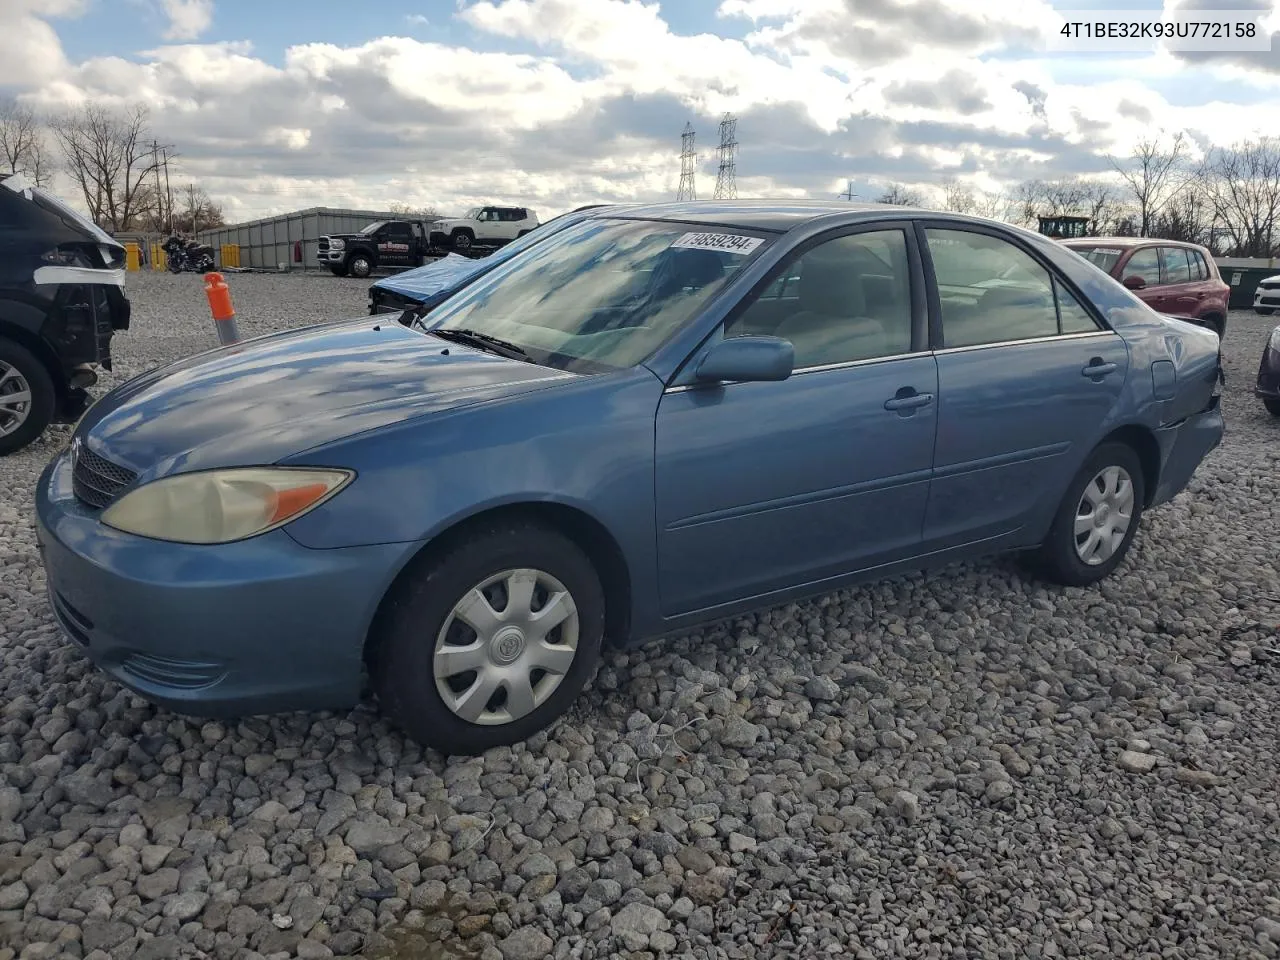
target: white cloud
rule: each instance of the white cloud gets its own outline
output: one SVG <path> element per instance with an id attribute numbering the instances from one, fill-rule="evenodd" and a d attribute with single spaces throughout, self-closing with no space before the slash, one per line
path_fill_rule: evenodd
<path id="1" fill-rule="evenodd" d="M 412 14 L 406 15 L 406 20 L 410 25 L 417 26 L 424 26 L 429 25 L 430 21 L 425 15 L 416 13 Z"/>
<path id="2" fill-rule="evenodd" d="M 212 23 L 214 10 L 213 0 L 160 0 L 161 7 L 169 23 L 164 35 L 166 39 L 182 41 L 196 39 L 208 29 Z"/>
<path id="3" fill-rule="evenodd" d="M 747 39 L 673 33 L 654 0 L 483 0 L 459 4 L 458 21 L 501 42 L 502 52 L 390 36 L 352 44 L 310 43 L 262 53 L 246 42 L 169 44 L 136 54 L 67 64 L 52 23 L 50 1 L 18 0 L 16 25 L 0 36 L 0 81 L 21 84 L 31 102 L 50 108 L 77 101 L 150 104 L 155 135 L 178 146 L 184 174 L 196 178 L 238 218 L 314 205 L 382 208 L 395 200 L 453 210 L 484 201 L 522 201 L 546 214 L 591 201 L 664 198 L 675 194 L 680 129 L 692 119 L 703 159 L 699 192 L 709 194 L 714 178 L 715 125 L 724 110 L 739 114 L 738 186 L 743 195 L 835 196 L 850 177 L 862 183 L 898 180 L 923 186 L 951 173 L 985 189 L 1025 177 L 1106 171 L 1105 152 L 1125 152 L 1133 140 L 1154 129 L 1192 129 L 1219 143 L 1267 131 L 1268 109 L 1211 102 L 1176 107 L 1158 92 L 1191 73 L 1207 80 L 1236 75 L 1254 91 L 1278 81 L 1260 65 L 1237 60 L 1194 67 L 1170 53 L 1099 60 L 1093 69 L 1030 54 L 1036 18 L 1049 9 L 1042 0 L 1021 8 L 994 0 L 733 0 L 722 0 L 719 15 L 751 21 Z M 167 8 L 183 7 L 189 37 L 208 29 L 213 4 L 199 0 L 163 0 Z M 73 13 L 69 0 L 50 0 Z"/>

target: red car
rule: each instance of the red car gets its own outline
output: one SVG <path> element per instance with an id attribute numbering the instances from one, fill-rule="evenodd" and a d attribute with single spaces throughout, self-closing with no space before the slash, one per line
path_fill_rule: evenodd
<path id="1" fill-rule="evenodd" d="M 1203 246 L 1177 241 L 1121 237 L 1092 237 L 1060 241 L 1066 246 L 1083 256 L 1121 282 L 1156 311 L 1194 320 L 1214 330 L 1222 337 L 1225 331 L 1230 287 L 1222 280 L 1211 253 Z"/>

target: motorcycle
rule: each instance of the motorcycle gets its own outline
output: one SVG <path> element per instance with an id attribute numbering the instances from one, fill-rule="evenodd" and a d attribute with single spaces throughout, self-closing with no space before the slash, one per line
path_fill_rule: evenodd
<path id="1" fill-rule="evenodd" d="M 207 272 L 214 269 L 215 263 L 212 246 L 201 244 L 194 240 L 186 240 L 172 235 L 162 246 L 166 254 L 167 268 L 171 273 L 192 272 Z"/>

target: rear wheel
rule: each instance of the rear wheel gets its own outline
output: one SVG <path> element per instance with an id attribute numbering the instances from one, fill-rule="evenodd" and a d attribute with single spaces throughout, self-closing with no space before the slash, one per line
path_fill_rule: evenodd
<path id="1" fill-rule="evenodd" d="M 1086 586 L 1104 579 L 1124 560 L 1139 525 L 1145 500 L 1145 482 L 1140 461 L 1131 447 L 1120 443 L 1105 443 L 1092 453 L 1066 492 L 1048 535 L 1032 560 L 1038 572 L 1051 581 L 1070 586 Z"/>
<path id="2" fill-rule="evenodd" d="M 1224 317 L 1215 314 L 1205 315 L 1202 322 L 1217 333 L 1220 339 L 1224 337 L 1226 321 Z"/>
<path id="3" fill-rule="evenodd" d="M 389 601 L 390 607 L 370 655 L 370 675 L 384 713 L 420 743 L 449 754 L 474 755 L 494 747 L 514 744 L 548 727 L 572 705 L 598 663 L 604 627 L 605 602 L 600 581 L 588 558 L 575 544 L 554 530 L 524 522 L 500 522 L 479 530 L 427 563 Z"/>
<path id="4" fill-rule="evenodd" d="M 1280 417 L 1280 398 L 1263 398 L 1264 405 L 1268 412 L 1274 416 Z"/>
<path id="5" fill-rule="evenodd" d="M 0 338 L 0 456 L 12 453 L 24 447 L 40 436 L 53 419 L 56 405 L 56 392 L 53 380 L 43 363 L 21 344 Z"/>

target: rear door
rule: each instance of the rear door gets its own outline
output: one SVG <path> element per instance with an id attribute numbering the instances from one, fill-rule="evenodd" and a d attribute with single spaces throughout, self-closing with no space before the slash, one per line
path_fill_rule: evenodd
<path id="1" fill-rule="evenodd" d="M 1103 423 L 1122 395 L 1128 368 L 1128 348 L 1117 334 L 1105 328 L 1075 290 L 1028 247 L 984 226 L 924 221 L 920 230 L 932 287 L 933 339 L 938 367 L 938 428 L 933 477 L 924 527 L 924 548 L 935 550 L 988 540 L 1018 541 L 1043 535 L 1035 528 L 1054 512 L 1064 489 L 1098 439 Z"/>

